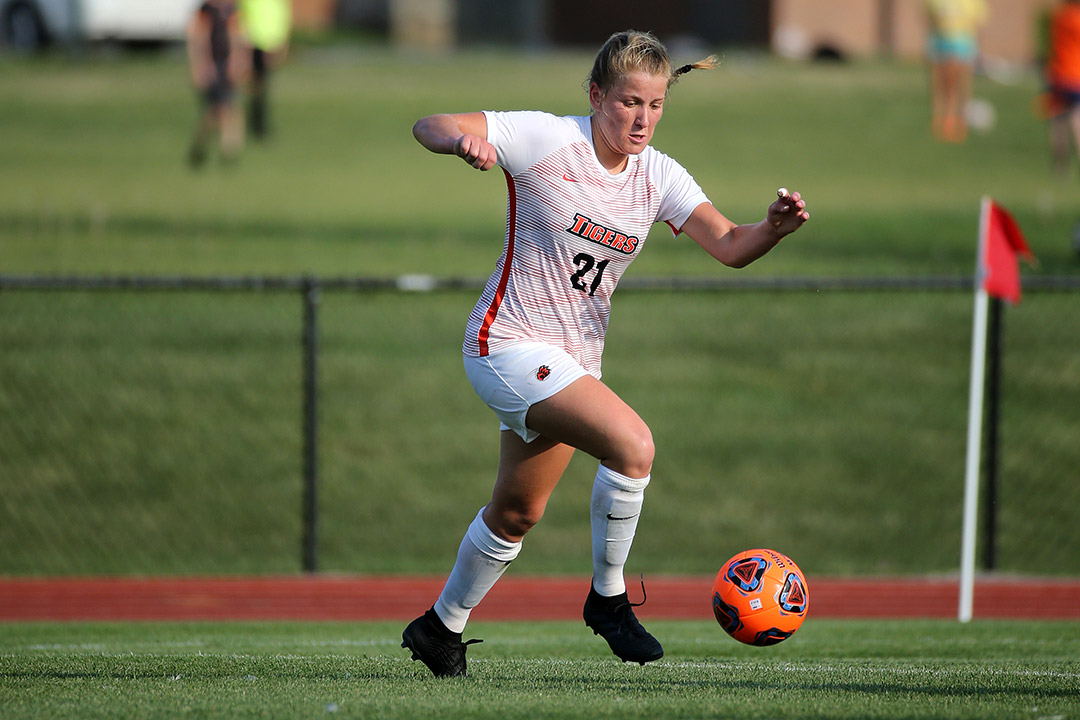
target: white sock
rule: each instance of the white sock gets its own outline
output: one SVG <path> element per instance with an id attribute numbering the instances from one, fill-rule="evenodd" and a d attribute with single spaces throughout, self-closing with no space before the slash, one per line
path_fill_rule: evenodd
<path id="1" fill-rule="evenodd" d="M 478 604 L 520 552 L 521 542 L 513 543 L 498 537 L 484 524 L 482 507 L 469 527 L 460 544 L 456 562 L 434 607 L 436 613 L 449 630 L 459 633 L 463 631 L 472 609 Z"/>
<path id="2" fill-rule="evenodd" d="M 594 481 L 591 504 L 591 516 L 593 567 L 593 587 L 601 596 L 610 597 L 626 592 L 623 571 L 632 544 L 643 503 L 644 491 L 650 480 L 650 476 L 640 479 L 633 479 L 622 475 L 601 464 Z"/>

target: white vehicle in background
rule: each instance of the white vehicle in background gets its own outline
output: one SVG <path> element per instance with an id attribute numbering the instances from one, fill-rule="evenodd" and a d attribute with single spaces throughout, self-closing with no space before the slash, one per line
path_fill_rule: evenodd
<path id="1" fill-rule="evenodd" d="M 0 0 L 0 45 L 16 51 L 31 52 L 52 44 L 62 45 L 87 41 L 110 41 L 130 43 L 162 43 L 182 40 L 188 23 L 200 0 Z"/>

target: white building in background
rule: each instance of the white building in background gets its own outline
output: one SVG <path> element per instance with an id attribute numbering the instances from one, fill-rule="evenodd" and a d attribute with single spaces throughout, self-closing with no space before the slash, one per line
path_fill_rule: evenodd
<path id="1" fill-rule="evenodd" d="M 181 40 L 184 36 L 187 25 L 200 0 L 0 0 L 0 37 L 5 45 L 21 50 L 34 50 L 45 44 L 91 41 L 164 42 Z"/>

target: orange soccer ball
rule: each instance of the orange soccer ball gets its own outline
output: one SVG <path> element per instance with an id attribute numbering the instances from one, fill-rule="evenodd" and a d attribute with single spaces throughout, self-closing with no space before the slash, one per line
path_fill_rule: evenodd
<path id="1" fill-rule="evenodd" d="M 727 561 L 716 576 L 713 586 L 713 608 L 716 619 L 723 629 L 736 640 L 750 645 L 763 646 L 779 643 L 791 636 L 801 625 L 807 614 L 809 595 L 804 574 L 792 560 L 781 553 L 768 549 L 752 549 L 737 554 Z"/>

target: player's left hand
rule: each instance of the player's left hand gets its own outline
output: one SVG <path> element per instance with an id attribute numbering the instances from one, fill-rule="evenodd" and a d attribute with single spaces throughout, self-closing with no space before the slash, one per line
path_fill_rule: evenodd
<path id="1" fill-rule="evenodd" d="M 777 200 L 770 205 L 767 212 L 767 222 L 779 235 L 783 236 L 791 233 L 798 229 L 811 217 L 806 210 L 806 203 L 799 192 L 791 192 L 782 187 L 777 190 Z"/>

